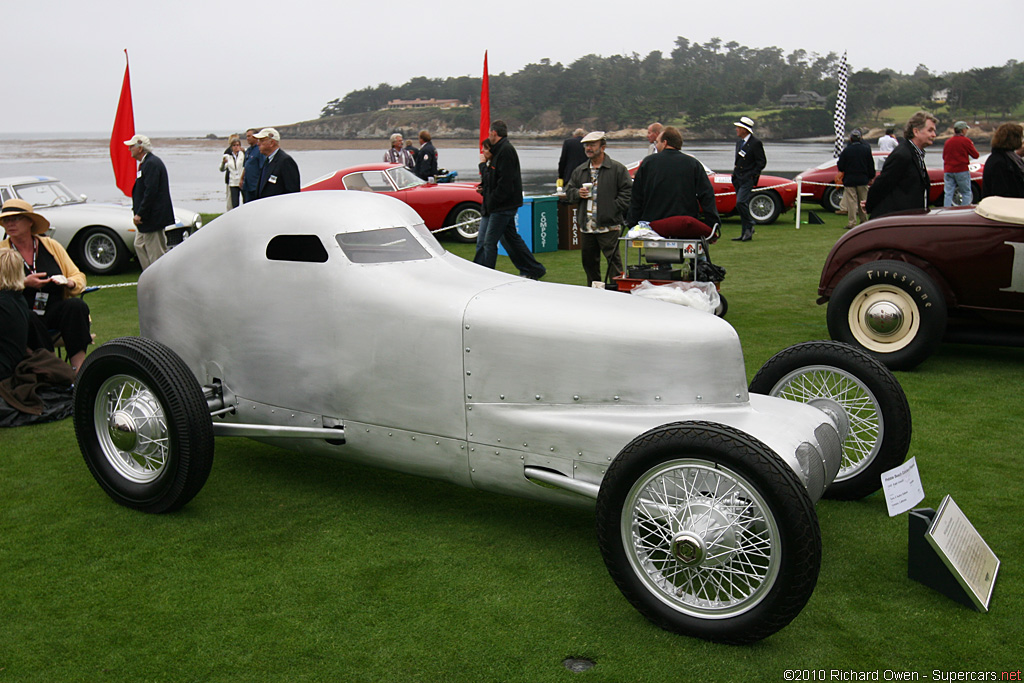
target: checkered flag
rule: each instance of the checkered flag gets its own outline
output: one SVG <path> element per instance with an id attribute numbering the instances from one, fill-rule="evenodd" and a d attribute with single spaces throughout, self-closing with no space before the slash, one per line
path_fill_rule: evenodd
<path id="1" fill-rule="evenodd" d="M 834 117 L 834 128 L 836 137 L 834 148 L 834 157 L 838 158 L 844 146 L 847 93 L 847 85 L 848 71 L 847 54 L 845 51 L 841 59 L 838 72 L 838 89 Z"/>

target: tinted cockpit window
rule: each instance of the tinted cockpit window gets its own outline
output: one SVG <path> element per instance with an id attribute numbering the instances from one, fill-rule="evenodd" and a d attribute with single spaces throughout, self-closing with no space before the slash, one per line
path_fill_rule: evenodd
<path id="1" fill-rule="evenodd" d="M 317 235 L 278 235 L 271 239 L 268 244 L 266 253 L 268 260 L 283 261 L 322 263 L 327 261 L 328 253 Z"/>
<path id="2" fill-rule="evenodd" d="M 393 262 L 428 259 L 431 255 L 410 232 L 406 227 L 397 227 L 350 233 L 341 233 L 336 236 L 339 245 L 348 259 L 355 263 L 376 263 Z"/>

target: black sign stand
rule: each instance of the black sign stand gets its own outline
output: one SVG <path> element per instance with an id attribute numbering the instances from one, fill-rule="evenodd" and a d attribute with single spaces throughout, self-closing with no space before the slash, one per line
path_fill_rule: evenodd
<path id="1" fill-rule="evenodd" d="M 938 512 L 929 508 L 911 510 L 908 517 L 908 577 L 925 585 L 964 605 L 987 613 L 1000 563 L 998 559 L 949 496 L 946 496 Z"/>
<path id="2" fill-rule="evenodd" d="M 929 587 L 966 606 L 977 609 L 975 603 L 955 577 L 950 569 L 945 565 L 932 546 L 926 541 L 925 536 L 935 517 L 935 510 L 930 508 L 913 509 L 909 514 L 908 549 L 908 577 Z"/>

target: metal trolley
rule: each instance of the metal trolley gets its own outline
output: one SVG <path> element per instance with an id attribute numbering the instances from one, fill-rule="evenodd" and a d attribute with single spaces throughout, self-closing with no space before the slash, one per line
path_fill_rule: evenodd
<path id="1" fill-rule="evenodd" d="M 705 238 L 649 240 L 621 237 L 625 273 L 614 278 L 614 288 L 622 292 L 629 292 L 646 280 L 654 285 L 663 285 L 678 282 L 709 281 L 714 283 L 722 302 L 714 313 L 723 318 L 728 308 L 727 300 L 720 290 L 720 284 L 725 275 L 725 270 L 711 262 L 709 244 Z M 630 259 L 635 256 L 635 263 Z"/>

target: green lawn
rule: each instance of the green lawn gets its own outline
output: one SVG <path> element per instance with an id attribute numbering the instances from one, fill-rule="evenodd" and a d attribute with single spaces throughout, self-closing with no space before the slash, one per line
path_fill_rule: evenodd
<path id="1" fill-rule="evenodd" d="M 802 613 L 784 630 L 753 646 L 731 647 L 673 635 L 648 624 L 623 598 L 603 568 L 590 511 L 559 508 L 294 453 L 244 439 L 219 439 L 212 475 L 202 492 L 179 513 L 154 517 L 117 506 L 101 491 L 82 462 L 71 422 L 0 431 L 0 681 L 228 681 L 784 681 L 788 669 L 806 670 L 804 680 L 833 680 L 831 670 L 918 672 L 925 681 L 940 672 L 1001 672 L 1021 669 L 1022 533 L 1020 435 L 1024 409 L 1015 392 L 1024 382 L 1024 350 L 947 344 L 914 372 L 898 373 L 914 413 L 913 445 L 930 507 L 950 493 L 1004 562 L 988 615 L 974 612 L 907 578 L 907 517 L 889 518 L 880 494 L 855 503 L 823 501 L 818 505 L 824 557 L 816 591 Z M 728 318 L 743 341 L 748 378 L 774 353 L 792 343 L 827 337 L 824 308 L 814 304 L 819 270 L 845 219 L 811 206 L 827 223 L 794 229 L 792 212 L 756 232 L 754 242 L 738 243 L 739 220 L 726 221 L 726 237 L 712 248 L 712 257 L 729 271 L 722 287 L 730 302 Z M 134 287 L 102 290 L 89 296 L 98 342 L 138 331 Z M 552 281 L 585 284 L 578 252 L 540 254 Z M 566 657 L 589 657 L 597 666 L 574 674 L 561 665 Z M 114 278 L 91 278 L 92 285 L 135 280 L 137 272 Z M 469 257 L 472 247 L 445 242 L 450 251 Z"/>

